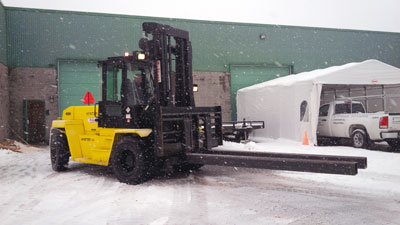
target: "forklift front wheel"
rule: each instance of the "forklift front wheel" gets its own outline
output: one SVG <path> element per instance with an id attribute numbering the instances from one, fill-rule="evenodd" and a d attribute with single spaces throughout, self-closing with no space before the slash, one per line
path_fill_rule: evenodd
<path id="1" fill-rule="evenodd" d="M 50 144 L 50 156 L 52 167 L 54 171 L 65 171 L 67 168 L 69 160 L 70 155 L 68 143 L 67 139 L 65 134 L 61 133 L 61 131 L 57 129 L 52 129 L 51 131 Z"/>
<path id="2" fill-rule="evenodd" d="M 146 169 L 145 156 L 143 151 L 141 150 L 137 139 L 133 137 L 125 137 L 118 141 L 111 158 L 111 163 L 113 171 L 115 175 L 120 182 L 131 184 L 138 184 L 144 181 L 146 173 Z"/>

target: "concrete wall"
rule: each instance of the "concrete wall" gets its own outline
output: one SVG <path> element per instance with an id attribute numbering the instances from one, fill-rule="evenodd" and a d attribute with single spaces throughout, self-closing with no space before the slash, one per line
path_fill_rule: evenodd
<path id="1" fill-rule="evenodd" d="M 0 142 L 4 139 L 9 137 L 8 132 L 8 118 L 9 113 L 8 108 L 9 104 L 8 81 L 8 77 L 7 58 L 7 54 L 6 47 L 7 49 L 6 38 L 6 23 L 5 8 L 0 0 Z"/>
<path id="2" fill-rule="evenodd" d="M 14 139 L 19 140 L 23 135 L 23 99 L 37 99 L 45 101 L 45 107 L 48 111 L 48 115 L 46 115 L 46 139 L 48 139 L 51 125 L 51 121 L 57 118 L 57 106 L 58 102 L 57 91 L 57 74 L 56 69 L 52 68 L 14 68 L 10 70 L 9 88 L 10 104 L 10 112 L 9 123 L 12 128 L 11 135 Z M 54 101 L 50 102 L 51 97 L 53 97 Z"/>
<path id="3" fill-rule="evenodd" d="M 9 102 L 8 73 L 8 69 L 4 64 L 0 63 L 0 141 L 8 137 L 8 124 L 9 112 L 8 110 L 9 106 Z"/>
<path id="4" fill-rule="evenodd" d="M 193 83 L 199 86 L 199 91 L 194 93 L 196 106 L 222 106 L 222 117 L 223 121 L 230 121 L 231 119 L 230 91 L 230 74 L 222 72 L 193 72 Z"/>

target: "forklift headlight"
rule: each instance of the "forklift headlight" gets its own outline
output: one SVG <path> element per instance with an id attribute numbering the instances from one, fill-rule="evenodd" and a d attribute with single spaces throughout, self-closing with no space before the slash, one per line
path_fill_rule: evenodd
<path id="1" fill-rule="evenodd" d="M 193 92 L 198 92 L 198 85 L 197 84 L 193 84 Z"/>
<path id="2" fill-rule="evenodd" d="M 125 51 L 124 54 L 125 57 L 127 57 L 131 54 L 127 51 Z"/>
<path id="3" fill-rule="evenodd" d="M 146 58 L 144 53 L 138 53 L 137 58 L 139 60 L 145 60 L 145 58 Z"/>

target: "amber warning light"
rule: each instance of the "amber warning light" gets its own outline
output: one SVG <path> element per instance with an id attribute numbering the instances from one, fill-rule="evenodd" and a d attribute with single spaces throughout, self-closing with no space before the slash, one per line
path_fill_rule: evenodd
<path id="1" fill-rule="evenodd" d="M 88 91 L 88 93 L 87 91 L 83 99 L 83 104 L 87 105 L 94 104 L 95 100 L 92 95 L 91 92 Z"/>

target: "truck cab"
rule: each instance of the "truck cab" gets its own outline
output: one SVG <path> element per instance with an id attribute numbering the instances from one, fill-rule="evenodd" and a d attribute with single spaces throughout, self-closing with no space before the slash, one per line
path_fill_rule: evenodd
<path id="1" fill-rule="evenodd" d="M 319 111 L 318 128 L 317 133 L 319 136 L 323 136 L 348 137 L 347 135 L 346 126 L 344 122 L 345 121 L 352 117 L 352 114 L 356 114 L 365 113 L 365 108 L 361 102 L 353 101 L 335 101 L 330 103 L 322 105 Z"/>

